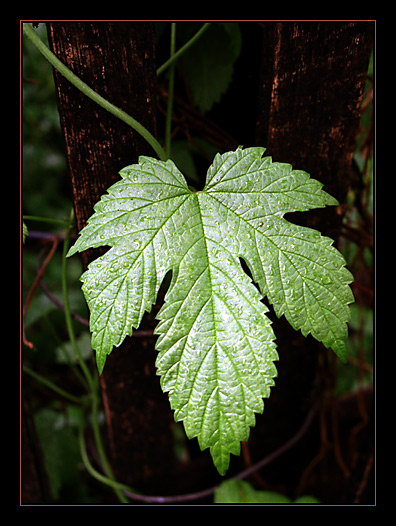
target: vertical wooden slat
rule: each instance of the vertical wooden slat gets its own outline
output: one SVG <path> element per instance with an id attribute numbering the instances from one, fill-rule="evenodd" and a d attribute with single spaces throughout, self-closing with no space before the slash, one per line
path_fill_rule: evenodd
<path id="1" fill-rule="evenodd" d="M 164 485 L 163 475 L 172 463 L 172 439 L 170 425 L 172 418 L 167 397 L 162 393 L 154 366 L 156 356 L 154 337 L 140 338 L 132 336 L 111 354 L 107 361 L 101 380 L 109 442 L 110 459 L 117 479 L 139 488 L 152 483 L 148 490 L 154 491 Z M 154 33 L 151 23 L 112 22 L 47 23 L 50 48 L 71 70 L 98 93 L 142 123 L 152 134 L 156 134 L 155 91 L 156 87 Z M 82 228 L 93 212 L 93 207 L 108 187 L 119 179 L 118 170 L 137 161 L 139 155 L 156 156 L 144 139 L 128 126 L 86 97 L 55 71 L 55 77 L 59 111 L 64 138 L 78 230 Z M 84 267 L 99 254 L 99 250 L 89 250 L 82 254 Z M 153 329 L 155 320 L 153 315 L 145 317 L 142 328 Z"/>
<path id="2" fill-rule="evenodd" d="M 263 64 L 261 75 L 262 88 L 257 133 L 275 161 L 290 162 L 297 169 L 303 169 L 324 184 L 326 190 L 342 202 L 347 192 L 352 158 L 356 144 L 359 123 L 361 98 L 366 79 L 369 59 L 373 43 L 373 24 L 360 22 L 285 22 L 264 25 Z"/>
<path id="3" fill-rule="evenodd" d="M 361 101 L 373 44 L 374 23 L 368 22 L 279 22 L 263 24 L 262 62 L 256 134 L 256 144 L 267 147 L 266 155 L 271 155 L 274 161 L 291 163 L 295 169 L 305 170 L 314 178 L 322 182 L 325 189 L 343 204 L 351 181 L 352 157 L 355 149 L 359 124 Z M 284 318 L 278 320 L 274 315 L 274 326 L 280 358 L 278 368 L 279 375 L 262 417 L 258 417 L 257 426 L 252 435 L 251 446 L 254 459 L 274 449 L 293 435 L 313 402 L 312 393 L 317 389 L 316 396 L 327 388 L 320 373 L 327 375 L 328 386 L 332 383 L 331 350 L 326 350 L 310 336 L 306 338 L 292 329 Z M 342 206 L 287 215 L 287 219 L 316 229 L 336 240 L 341 233 Z M 298 461 L 303 469 L 310 452 L 306 451 L 290 469 L 290 476 L 299 472 Z M 285 476 L 289 469 L 273 464 L 275 472 L 265 471 L 276 480 L 276 469 Z M 277 481 L 287 485 L 286 476 L 283 481 Z"/>

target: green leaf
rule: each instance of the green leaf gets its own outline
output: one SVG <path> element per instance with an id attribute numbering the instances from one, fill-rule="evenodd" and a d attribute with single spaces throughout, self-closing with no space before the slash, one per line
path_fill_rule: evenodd
<path id="1" fill-rule="evenodd" d="M 241 35 L 238 23 L 216 23 L 211 25 L 195 46 L 190 47 L 183 55 L 183 71 L 186 77 L 194 101 L 202 113 L 209 111 L 215 103 L 219 102 L 222 96 L 227 90 L 231 82 L 234 70 L 234 65 L 241 51 Z M 178 36 L 187 41 L 202 24 L 188 24 L 179 24 L 177 31 Z"/>
<path id="2" fill-rule="evenodd" d="M 25 243 L 25 239 L 28 235 L 29 234 L 28 229 L 24 221 L 23 222 L 22 226 L 23 226 L 22 234 L 23 244 Z"/>
<path id="3" fill-rule="evenodd" d="M 294 328 L 311 334 L 344 359 L 349 307 L 354 298 L 348 286 L 352 279 L 342 256 L 332 245 L 333 241 L 308 228 L 294 225 L 282 218 L 285 213 L 338 204 L 336 200 L 323 191 L 321 184 L 302 171 L 293 170 L 289 164 L 273 163 L 270 157 L 262 158 L 265 148 L 240 149 L 216 156 L 207 174 L 204 191 L 192 191 L 172 161 L 164 162 L 141 156 L 138 163 L 120 171 L 121 180 L 114 184 L 95 206 L 95 212 L 68 255 L 93 247 L 105 245 L 112 247 L 108 252 L 91 263 L 81 279 L 91 315 L 92 347 L 96 350 L 99 372 L 103 370 L 107 355 L 138 327 L 145 311 L 150 311 L 165 274 L 171 269 L 173 278 L 158 316 L 157 368 L 163 390 L 168 393 L 176 421 L 182 420 L 188 437 L 197 437 L 201 449 L 210 448 L 214 463 L 221 474 L 226 474 L 231 453 L 239 455 L 241 441 L 247 440 L 250 426 L 255 425 L 255 413 L 263 412 L 263 398 L 269 396 L 276 374 L 274 363 L 278 358 L 272 329 L 262 298 L 266 295 L 278 316 L 285 315 Z M 242 269 L 241 258 L 246 261 L 258 289 Z"/>
<path id="4" fill-rule="evenodd" d="M 292 502 L 289 498 L 281 494 L 265 491 L 260 491 L 256 490 L 246 481 L 234 479 L 228 479 L 220 484 L 215 490 L 214 497 L 214 503 L 219 504 L 243 504 L 260 503 L 283 504 Z"/>
<path id="5" fill-rule="evenodd" d="M 233 479 L 228 479 L 220 484 L 215 490 L 214 497 L 214 503 L 229 504 L 229 503 L 238 504 L 251 504 L 255 503 L 266 504 L 316 504 L 320 502 L 316 498 L 309 496 L 303 496 L 293 501 L 287 496 L 277 492 L 257 490 L 252 487 L 249 483 L 243 480 Z"/>

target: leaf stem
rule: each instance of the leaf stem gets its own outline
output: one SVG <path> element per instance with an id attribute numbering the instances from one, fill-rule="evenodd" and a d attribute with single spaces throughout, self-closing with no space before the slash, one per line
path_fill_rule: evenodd
<path id="1" fill-rule="evenodd" d="M 115 490 L 120 491 L 124 490 L 130 492 L 134 490 L 126 485 L 108 477 L 97 471 L 92 465 L 89 459 L 86 448 L 84 437 L 84 432 L 82 427 L 80 427 L 78 437 L 79 444 L 81 457 L 85 467 L 92 477 L 104 484 L 110 486 Z M 123 498 L 123 502 L 129 502 L 124 496 Z"/>
<path id="2" fill-rule="evenodd" d="M 69 224 L 65 236 L 62 257 L 62 285 L 64 309 L 65 319 L 69 337 L 76 356 L 90 388 L 91 396 L 92 428 L 97 449 L 104 470 L 106 474 L 111 480 L 115 481 L 110 465 L 107 459 L 100 434 L 98 412 L 99 414 L 99 402 L 97 378 L 92 376 L 85 362 L 82 357 L 75 335 L 72 320 L 70 307 L 69 303 L 67 281 L 67 256 L 70 240 L 70 229 L 73 223 L 74 215 L 72 210 Z M 127 500 L 119 488 L 114 487 L 114 491 L 121 502 L 127 502 Z"/>
<path id="3" fill-rule="evenodd" d="M 65 221 L 44 217 L 39 216 L 23 215 L 23 220 L 28 220 L 32 221 L 43 222 L 60 225 L 64 227 L 68 225 L 67 221 Z"/>
<path id="4" fill-rule="evenodd" d="M 172 121 L 173 105 L 174 83 L 175 63 L 173 62 L 170 67 L 169 78 L 168 99 L 166 119 L 165 132 L 165 152 L 168 159 L 170 157 L 171 143 L 171 127 Z M 170 54 L 171 58 L 173 56 L 175 51 L 176 31 L 176 23 L 171 23 L 171 33 Z"/>
<path id="5" fill-rule="evenodd" d="M 70 227 L 72 224 L 74 216 L 74 212 L 72 211 L 70 222 L 66 231 L 63 247 L 62 258 L 62 286 L 63 300 L 65 320 L 70 341 L 81 368 L 88 383 L 92 391 L 95 389 L 93 378 L 85 362 L 82 357 L 75 335 L 72 319 L 68 295 L 67 276 L 67 262 L 66 255 L 69 247 L 70 235 Z"/>
<path id="6" fill-rule="evenodd" d="M 79 404 L 84 404 L 89 396 L 89 394 L 85 396 L 81 396 L 81 397 L 73 395 L 67 392 L 46 378 L 39 374 L 34 371 L 24 364 L 23 365 L 23 372 L 29 375 L 37 381 L 49 388 L 64 398 L 69 400 L 74 403 Z"/>
<path id="7" fill-rule="evenodd" d="M 157 70 L 157 76 L 161 75 L 170 65 L 175 63 L 185 51 L 201 37 L 203 33 L 207 30 L 211 23 L 205 23 L 189 41 L 185 44 L 176 52 L 161 66 Z"/>
<path id="8" fill-rule="evenodd" d="M 83 93 L 106 110 L 130 126 L 146 140 L 157 154 L 161 160 L 166 160 L 166 155 L 164 150 L 160 144 L 150 132 L 141 124 L 131 116 L 121 109 L 111 103 L 97 93 L 78 77 L 54 55 L 42 41 L 28 23 L 23 23 L 23 30 L 26 35 L 48 61 L 68 80 Z"/>

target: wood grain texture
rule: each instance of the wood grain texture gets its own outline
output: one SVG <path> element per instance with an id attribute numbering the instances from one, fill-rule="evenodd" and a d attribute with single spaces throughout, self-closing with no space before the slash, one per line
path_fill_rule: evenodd
<path id="1" fill-rule="evenodd" d="M 291 163 L 295 169 L 302 169 L 324 184 L 324 189 L 338 200 L 341 206 L 290 214 L 288 220 L 314 228 L 335 240 L 336 246 L 340 235 L 345 201 L 352 174 L 352 158 L 355 150 L 359 128 L 360 108 L 374 36 L 374 24 L 370 22 L 275 22 L 262 24 L 262 54 L 256 136 L 256 144 L 267 146 L 266 154 L 271 155 L 274 161 Z M 330 390 L 334 377 L 336 358 L 310 336 L 306 338 L 291 328 L 284 318 L 278 319 L 274 316 L 273 328 L 276 335 L 280 360 L 277 365 L 278 375 L 262 417 L 257 417 L 257 425 L 252 434 L 250 445 L 253 460 L 274 449 L 294 433 L 310 407 Z M 293 485 L 298 484 L 298 476 L 309 462 L 311 451 L 302 445 L 297 456 L 286 457 L 266 470 L 265 477 L 270 484 Z M 343 481 L 336 490 L 338 499 L 344 499 L 348 481 Z M 320 491 L 334 491 L 329 481 L 320 480 Z"/>
<path id="2" fill-rule="evenodd" d="M 156 131 L 155 100 L 154 40 L 151 26 L 140 23 L 100 23 L 47 23 L 49 41 L 53 51 L 71 70 L 99 94 L 137 119 L 155 135 Z M 64 133 L 68 163 L 72 184 L 78 229 L 81 229 L 92 212 L 92 206 L 112 183 L 119 178 L 118 171 L 125 166 L 137 162 L 139 154 L 155 155 L 144 139 L 127 125 L 89 99 L 55 71 L 55 75 L 61 123 Z"/>
<path id="3" fill-rule="evenodd" d="M 171 423 L 173 419 L 167 397 L 162 393 L 154 366 L 157 353 L 154 348 L 155 338 L 139 338 L 131 336 L 109 356 L 101 380 L 111 462 L 117 480 L 150 491 L 163 489 L 163 475 L 173 463 Z M 98 93 L 142 123 L 152 134 L 156 135 L 156 80 L 154 31 L 150 23 L 113 22 L 69 23 L 47 23 L 49 42 L 52 50 L 73 72 Z M 93 212 L 93 206 L 113 183 L 119 180 L 118 170 L 137 162 L 140 155 L 156 156 L 144 139 L 127 125 L 89 99 L 55 71 L 56 88 L 61 125 L 63 131 L 78 231 L 82 228 Z M 101 253 L 104 249 L 86 250 L 82 255 L 84 268 Z M 155 324 L 154 315 L 144 317 L 142 328 L 152 330 Z"/>
<path id="4" fill-rule="evenodd" d="M 361 99 L 366 79 L 369 59 L 373 43 L 373 24 L 360 22 L 291 22 L 264 25 L 263 58 L 261 77 L 261 109 L 258 120 L 257 133 L 268 149 L 268 153 L 277 161 L 292 163 L 295 168 L 304 170 L 326 185 L 327 190 L 340 201 L 344 199 L 348 184 L 348 175 L 356 143 L 360 114 Z"/>

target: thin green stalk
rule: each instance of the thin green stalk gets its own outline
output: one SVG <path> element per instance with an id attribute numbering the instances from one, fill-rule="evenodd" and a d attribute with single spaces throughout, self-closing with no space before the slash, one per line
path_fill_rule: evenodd
<path id="1" fill-rule="evenodd" d="M 168 159 L 170 157 L 171 141 L 171 128 L 173 108 L 174 81 L 175 65 L 174 62 L 170 67 L 169 78 L 168 99 L 166 120 L 165 133 L 165 151 Z M 173 56 L 175 51 L 176 31 L 176 23 L 171 23 L 171 33 L 170 54 L 171 58 Z"/>
<path id="2" fill-rule="evenodd" d="M 62 353 L 65 360 L 68 365 L 75 375 L 78 380 L 87 392 L 89 393 L 90 389 L 87 383 L 85 377 L 81 373 L 79 368 L 71 358 L 68 352 L 66 351 L 64 343 L 58 334 L 50 320 L 48 314 L 44 312 L 43 315 L 43 319 L 45 322 L 48 330 L 56 341 L 58 347 Z"/>
<path id="3" fill-rule="evenodd" d="M 68 225 L 69 224 L 65 221 L 50 218 L 38 216 L 24 215 L 22 220 L 27 220 L 41 222 L 45 222 L 53 224 L 57 224 L 60 225 L 64 227 Z"/>
<path id="4" fill-rule="evenodd" d="M 161 160 L 166 160 L 166 155 L 164 150 L 160 144 L 148 130 L 136 120 L 124 111 L 111 103 L 98 94 L 78 77 L 54 55 L 42 41 L 28 23 L 23 23 L 23 30 L 26 35 L 48 61 L 68 80 L 83 93 L 94 101 L 99 105 L 130 126 L 142 136 L 150 145 L 157 154 Z"/>
<path id="5" fill-rule="evenodd" d="M 69 338 L 78 361 L 90 388 L 94 391 L 94 380 L 85 362 L 82 357 L 75 335 L 72 319 L 68 295 L 67 276 L 67 262 L 66 255 L 68 251 L 70 238 L 70 226 L 72 223 L 74 217 L 74 213 L 72 212 L 69 225 L 66 231 L 62 255 L 62 286 L 64 309 L 65 320 L 68 332 Z"/>
<path id="6" fill-rule="evenodd" d="M 74 215 L 72 211 L 69 226 L 66 231 L 62 256 L 62 284 L 65 320 L 69 336 L 73 349 L 88 383 L 90 389 L 91 397 L 92 428 L 94 436 L 96 447 L 105 472 L 108 477 L 115 482 L 115 480 L 103 446 L 99 426 L 99 400 L 97 379 L 92 376 L 85 362 L 82 357 L 75 335 L 72 320 L 68 296 L 67 277 L 67 253 L 69 248 L 70 238 L 70 228 L 73 222 Z M 114 490 L 120 502 L 127 502 L 127 500 L 119 488 L 114 487 Z"/>
<path id="7" fill-rule="evenodd" d="M 205 23 L 189 41 L 185 44 L 176 52 L 161 66 L 157 70 L 157 77 L 161 74 L 172 64 L 174 64 L 187 49 L 198 40 L 211 24 L 209 23 Z"/>
<path id="8" fill-rule="evenodd" d="M 96 470 L 92 465 L 90 461 L 87 453 L 85 444 L 83 428 L 80 427 L 78 437 L 81 457 L 84 465 L 87 470 L 90 474 L 94 478 L 102 483 L 111 487 L 115 490 L 122 491 L 122 490 L 131 492 L 135 492 L 132 488 L 122 483 L 116 481 L 105 476 Z M 129 501 L 124 497 L 124 503 Z"/>
<path id="9" fill-rule="evenodd" d="M 64 398 L 69 400 L 74 403 L 80 404 L 84 404 L 87 400 L 87 396 L 78 397 L 67 392 L 46 378 L 32 370 L 27 366 L 23 364 L 23 372 L 24 372 L 34 378 L 35 380 L 49 388 Z"/>

